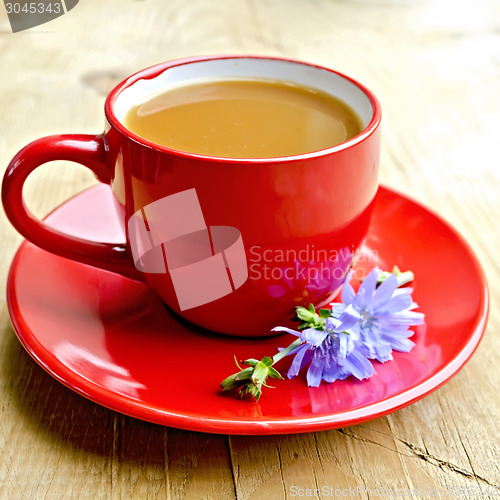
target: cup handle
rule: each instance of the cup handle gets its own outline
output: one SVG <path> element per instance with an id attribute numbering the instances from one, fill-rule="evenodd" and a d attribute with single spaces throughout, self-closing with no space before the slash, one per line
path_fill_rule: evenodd
<path id="1" fill-rule="evenodd" d="M 135 267 L 126 244 L 121 244 L 90 241 L 67 234 L 53 228 L 36 218 L 28 209 L 23 198 L 23 188 L 25 181 L 31 172 L 44 163 L 55 160 L 66 160 L 82 164 L 91 170 L 102 183 L 110 184 L 112 177 L 112 167 L 108 163 L 103 136 L 67 134 L 50 136 L 36 140 L 24 147 L 12 160 L 7 168 L 2 184 L 2 200 L 6 214 L 13 225 L 25 238 L 41 248 L 57 255 L 99 268 L 114 272 L 139 281 L 144 281 L 144 277 Z"/>

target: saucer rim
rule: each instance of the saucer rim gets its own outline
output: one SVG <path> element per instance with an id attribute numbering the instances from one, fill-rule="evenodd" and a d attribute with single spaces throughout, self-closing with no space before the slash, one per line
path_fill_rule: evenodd
<path id="1" fill-rule="evenodd" d="M 261 419 L 236 417 L 221 418 L 209 417 L 171 411 L 149 403 L 147 405 L 137 400 L 102 387 L 78 374 L 61 363 L 37 339 L 36 335 L 25 322 L 17 298 L 14 283 L 14 278 L 24 248 L 34 244 L 24 240 L 16 252 L 8 273 L 6 301 L 10 319 L 16 336 L 30 356 L 50 375 L 69 389 L 100 405 L 131 417 L 157 424 L 193 431 L 220 434 L 257 435 L 272 435 L 314 432 L 350 426 L 385 416 L 414 403 L 440 388 L 462 369 L 477 349 L 484 335 L 488 319 L 490 305 L 488 285 L 484 271 L 477 257 L 469 244 L 456 229 L 431 209 L 419 202 L 395 189 L 380 185 L 377 195 L 385 190 L 389 195 L 403 199 L 417 206 L 446 227 L 460 243 L 470 259 L 478 278 L 482 294 L 476 322 L 471 328 L 466 345 L 458 351 L 455 357 L 439 367 L 437 372 L 414 386 L 406 389 L 386 399 L 350 410 L 332 414 L 306 417 L 266 417 Z M 88 188 L 65 201 L 49 213 L 46 218 L 69 203 L 93 190 L 110 188 L 101 184 L 97 184 Z M 43 353 L 48 353 L 50 364 L 44 358 Z"/>

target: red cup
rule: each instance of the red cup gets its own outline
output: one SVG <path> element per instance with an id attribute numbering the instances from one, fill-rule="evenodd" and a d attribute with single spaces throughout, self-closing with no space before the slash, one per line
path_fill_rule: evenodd
<path id="1" fill-rule="evenodd" d="M 193 323 L 217 332 L 241 336 L 265 336 L 277 325 L 289 325 L 296 305 L 324 305 L 335 296 L 367 231 L 378 182 L 381 110 L 378 101 L 370 91 L 354 80 L 330 69 L 298 61 L 272 57 L 234 56 L 205 56 L 160 64 L 139 72 L 123 81 L 110 92 L 105 104 L 106 126 L 104 135 L 56 135 L 36 140 L 21 150 L 10 162 L 3 181 L 2 198 L 7 216 L 18 231 L 34 244 L 57 255 L 148 283 L 171 309 Z M 364 128 L 360 134 L 337 146 L 301 155 L 273 158 L 245 159 L 209 157 L 176 150 L 152 143 L 127 129 L 123 121 L 128 109 L 169 88 L 202 80 L 232 78 L 263 78 L 288 81 L 325 91 L 347 103 L 361 118 Z M 126 241 L 122 244 L 92 242 L 62 233 L 34 217 L 24 203 L 22 191 L 25 180 L 37 166 L 53 160 L 67 160 L 79 163 L 91 169 L 100 181 L 111 186 L 119 219 L 123 225 Z"/>

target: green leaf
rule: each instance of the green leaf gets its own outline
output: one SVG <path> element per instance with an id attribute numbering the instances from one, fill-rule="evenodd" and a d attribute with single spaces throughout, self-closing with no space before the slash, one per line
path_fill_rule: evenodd
<path id="1" fill-rule="evenodd" d="M 254 367 L 251 379 L 255 384 L 262 384 L 267 379 L 268 375 L 268 368 L 264 363 L 260 362 Z"/>
<path id="2" fill-rule="evenodd" d="M 260 388 L 251 382 L 249 382 L 249 383 L 242 387 L 239 392 L 241 398 L 251 398 L 255 397 L 257 402 L 261 395 L 261 391 Z"/>
<path id="3" fill-rule="evenodd" d="M 311 311 L 301 306 L 297 306 L 299 307 L 296 307 L 296 314 L 301 320 L 306 321 L 308 322 L 314 318 L 314 314 L 311 313 Z"/>
<path id="4" fill-rule="evenodd" d="M 242 363 L 253 367 L 254 366 L 259 362 L 258 360 L 253 358 L 250 358 L 243 361 L 242 362 Z"/>
<path id="5" fill-rule="evenodd" d="M 331 316 L 332 312 L 330 309 L 325 309 L 323 308 L 319 310 L 319 316 L 322 318 L 327 318 Z"/>
<path id="6" fill-rule="evenodd" d="M 247 368 L 233 375 L 234 379 L 238 381 L 245 381 L 250 379 L 253 371 L 253 368 Z"/>
<path id="7" fill-rule="evenodd" d="M 268 356 L 266 356 L 262 358 L 261 362 L 265 365 L 269 367 L 271 367 L 274 362 L 273 358 Z"/>
<path id="8" fill-rule="evenodd" d="M 231 391 L 237 389 L 246 383 L 244 382 L 246 381 L 238 381 L 234 379 L 234 376 L 230 376 L 221 382 L 220 386 L 223 390 L 224 391 Z"/>
<path id="9" fill-rule="evenodd" d="M 263 385 L 262 383 L 263 386 L 267 388 L 273 389 L 276 387 L 268 385 L 264 383 Z"/>
<path id="10" fill-rule="evenodd" d="M 235 355 L 232 356 L 234 356 L 234 360 L 236 365 L 239 370 L 243 370 L 243 369 L 239 364 Z"/>
<path id="11" fill-rule="evenodd" d="M 269 376 L 272 378 L 280 380 L 283 380 L 283 376 L 274 368 L 273 367 L 269 367 Z"/>

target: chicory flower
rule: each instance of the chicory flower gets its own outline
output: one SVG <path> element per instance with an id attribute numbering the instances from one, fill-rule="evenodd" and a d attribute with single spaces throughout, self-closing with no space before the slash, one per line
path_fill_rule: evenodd
<path id="1" fill-rule="evenodd" d="M 411 271 L 401 272 L 396 266 L 390 274 L 377 268 L 371 271 L 355 293 L 350 283 L 352 272 L 348 274 L 344 282 L 340 303 L 331 303 L 332 309 L 320 309 L 317 313 L 312 303 L 308 309 L 300 306 L 295 309 L 300 324 L 297 331 L 284 327 L 275 327 L 273 331 L 287 332 L 297 337 L 290 345 L 273 356 L 265 356 L 261 361 L 251 358 L 242 362 L 248 367 L 242 368 L 236 363 L 240 371 L 226 378 L 220 385 L 224 391 L 239 390 L 240 397 L 259 399 L 268 378 L 282 379 L 281 374 L 272 366 L 284 357 L 293 354 L 294 358 L 287 373 L 288 378 L 293 378 L 309 364 L 306 377 L 308 386 L 317 387 L 323 381 L 330 383 L 352 376 L 362 381 L 376 373 L 370 360 L 385 362 L 392 359 L 392 350 L 409 352 L 415 344 L 409 339 L 413 334 L 409 327 L 424 324 L 424 314 L 413 310 L 418 307 L 411 297 L 412 289 L 400 287 L 414 279 Z"/>
<path id="2" fill-rule="evenodd" d="M 366 357 L 384 362 L 392 359 L 392 350 L 407 352 L 411 350 L 414 344 L 409 338 L 413 335 L 413 331 L 408 328 L 424 323 L 424 314 L 413 310 L 418 307 L 411 297 L 412 289 L 407 287 L 399 288 L 400 283 L 396 274 L 390 274 L 377 288 L 377 283 L 381 273 L 380 269 L 374 268 L 362 282 L 356 294 L 350 284 L 351 272 L 347 277 L 344 283 L 341 296 L 341 303 L 332 303 L 332 315 L 341 322 L 350 324 L 350 329 L 357 339 L 360 346 L 360 350 Z"/>
<path id="3" fill-rule="evenodd" d="M 298 337 L 303 343 L 290 352 L 289 355 L 296 354 L 287 374 L 288 379 L 294 377 L 310 362 L 306 377 L 308 386 L 317 387 L 322 380 L 329 383 L 339 380 L 343 380 L 352 375 L 361 380 L 369 377 L 375 373 L 371 363 L 360 350 L 355 338 L 351 333 L 345 330 L 346 324 L 333 317 L 325 319 L 325 330 L 310 328 L 301 331 L 297 331 L 283 327 L 276 327 L 272 331 L 282 331 L 290 333 Z"/>

